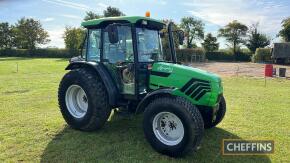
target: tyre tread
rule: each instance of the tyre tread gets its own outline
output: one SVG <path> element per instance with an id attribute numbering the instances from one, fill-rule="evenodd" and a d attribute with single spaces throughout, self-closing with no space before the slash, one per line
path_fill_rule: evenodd
<path id="1" fill-rule="evenodd" d="M 67 118 L 66 112 L 62 110 L 66 109 L 66 105 L 61 102 L 63 101 L 59 100 L 59 106 L 62 114 L 65 120 L 74 128 L 79 129 L 85 131 L 91 131 L 96 130 L 100 128 L 104 125 L 108 118 L 111 112 L 111 109 L 108 102 L 108 97 L 105 86 L 104 85 L 100 79 L 97 73 L 94 72 L 90 70 L 83 68 L 79 68 L 81 69 L 76 69 L 72 70 L 65 75 L 60 83 L 58 97 L 60 100 L 61 96 L 65 96 L 65 90 L 62 90 L 62 88 L 66 83 L 67 81 L 71 79 L 73 75 L 78 75 L 82 82 L 84 82 L 90 94 L 93 99 L 92 102 L 94 103 L 93 106 L 98 106 L 98 108 L 93 108 L 92 114 L 89 119 L 88 123 L 83 126 L 79 127 L 77 127 L 71 124 L 69 118 Z"/>
<path id="2" fill-rule="evenodd" d="M 191 120 L 194 125 L 194 137 L 195 137 L 193 141 L 189 141 L 192 143 L 187 144 L 185 148 L 179 151 L 172 152 L 166 151 L 161 151 L 161 152 L 170 156 L 177 157 L 181 156 L 191 151 L 197 150 L 199 145 L 201 144 L 201 141 L 203 136 L 204 130 L 204 126 L 203 119 L 197 107 L 184 98 L 183 97 L 173 96 L 166 96 L 162 97 L 158 97 L 154 99 L 154 100 L 150 102 L 145 110 L 144 114 L 149 114 L 150 110 L 154 108 L 153 106 L 158 104 L 159 103 L 165 103 L 163 104 L 170 103 L 174 103 L 182 107 L 179 108 L 185 108 L 185 112 L 189 115 Z M 150 138 L 147 137 L 147 140 L 150 141 Z"/>

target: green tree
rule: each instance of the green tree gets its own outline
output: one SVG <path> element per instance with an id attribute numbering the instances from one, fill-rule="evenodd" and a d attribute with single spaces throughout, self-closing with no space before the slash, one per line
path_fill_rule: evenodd
<path id="1" fill-rule="evenodd" d="M 124 16 L 126 15 L 117 8 L 109 6 L 110 7 L 105 8 L 107 9 L 103 11 L 103 16 L 106 17 L 113 17 L 120 16 Z"/>
<path id="2" fill-rule="evenodd" d="M 196 39 L 200 40 L 204 38 L 204 25 L 201 20 L 198 20 L 193 17 L 185 17 L 181 19 L 180 29 L 184 30 L 186 38 L 186 42 L 187 48 L 192 48 L 194 45 L 193 41 Z"/>
<path id="3" fill-rule="evenodd" d="M 284 41 L 289 42 L 290 42 L 290 17 L 285 19 L 282 21 L 282 31 L 281 29 L 278 35 L 279 36 L 281 36 L 282 37 Z"/>
<path id="4" fill-rule="evenodd" d="M 203 41 L 202 45 L 206 52 L 211 52 L 219 49 L 219 43 L 217 42 L 217 38 L 211 35 L 213 34 L 209 33 L 208 33 L 205 38 L 204 43 Z"/>
<path id="5" fill-rule="evenodd" d="M 47 42 L 51 41 L 47 38 L 49 37 L 48 32 L 43 29 L 41 24 L 40 21 L 35 20 L 31 18 L 24 18 L 26 17 L 22 18 L 16 23 L 15 28 L 15 42 L 17 47 L 20 48 L 26 49 L 33 50 L 35 49 L 37 45 L 49 43 Z"/>
<path id="6" fill-rule="evenodd" d="M 103 11 L 103 15 L 98 14 L 93 12 L 94 11 L 90 11 L 86 12 L 86 14 L 84 18 L 85 21 L 89 20 L 96 19 L 104 17 L 113 17 L 120 16 L 124 16 L 126 15 L 117 8 L 109 6 L 110 7 L 105 8 L 107 9 Z"/>
<path id="7" fill-rule="evenodd" d="M 90 12 L 86 12 L 86 16 L 84 18 L 85 21 L 95 19 L 101 18 L 102 16 L 93 12 L 94 11 L 88 11 Z"/>
<path id="8" fill-rule="evenodd" d="M 76 28 L 67 26 L 65 29 L 64 35 L 63 35 L 65 46 L 68 50 L 69 48 L 70 53 L 75 54 L 77 54 L 79 49 L 80 49 L 81 45 L 83 42 L 85 35 L 85 31 L 81 28 Z"/>
<path id="9" fill-rule="evenodd" d="M 162 41 L 162 45 L 164 49 L 169 49 L 169 43 L 168 34 L 167 27 L 165 30 L 165 28 L 160 31 L 163 33 Z M 164 22 L 166 24 L 170 23 L 168 22 L 173 22 L 173 30 L 175 31 L 180 29 L 176 23 L 175 24 L 172 20 L 168 20 L 166 19 L 161 21 Z M 174 43 L 174 44 L 177 49 L 179 45 L 178 36 L 175 32 L 173 33 Z"/>
<path id="10" fill-rule="evenodd" d="M 258 32 L 258 26 L 259 24 L 257 23 L 255 24 L 253 24 L 250 28 L 249 33 L 249 37 L 245 45 L 247 46 L 249 50 L 253 53 L 255 53 L 255 52 L 257 48 L 263 48 L 270 44 L 270 41 L 266 35 Z"/>
<path id="11" fill-rule="evenodd" d="M 14 46 L 14 39 L 15 41 L 14 36 L 15 38 L 14 30 L 14 26 L 9 25 L 9 23 L 7 22 L 2 22 L 4 23 L 0 23 L 0 50 L 1 48 L 5 49 L 9 48 L 8 49 Z"/>
<path id="12" fill-rule="evenodd" d="M 247 26 L 241 23 L 236 20 L 235 20 L 227 24 L 223 29 L 222 27 L 219 31 L 219 37 L 224 37 L 231 45 L 233 49 L 233 52 L 236 59 L 236 57 L 238 48 L 240 43 L 245 43 L 245 38 L 247 34 L 248 28 Z"/>

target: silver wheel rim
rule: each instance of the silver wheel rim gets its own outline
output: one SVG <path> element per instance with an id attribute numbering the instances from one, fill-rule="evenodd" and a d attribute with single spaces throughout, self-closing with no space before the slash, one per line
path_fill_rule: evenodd
<path id="1" fill-rule="evenodd" d="M 66 104 L 67 108 L 71 115 L 76 118 L 80 118 L 84 117 L 87 111 L 88 107 L 88 100 L 87 96 L 85 92 L 80 86 L 76 85 L 72 85 L 67 89 L 66 94 L 66 98 L 65 96 Z"/>
<path id="2" fill-rule="evenodd" d="M 167 145 L 172 146 L 176 145 L 181 142 L 184 136 L 184 127 L 180 119 L 175 114 L 168 112 L 160 112 L 154 117 L 153 122 L 153 129 L 154 133 L 158 140 Z"/>

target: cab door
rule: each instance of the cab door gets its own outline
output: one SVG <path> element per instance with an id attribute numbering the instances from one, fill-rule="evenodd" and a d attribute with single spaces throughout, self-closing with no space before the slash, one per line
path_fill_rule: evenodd
<path id="1" fill-rule="evenodd" d="M 118 36 L 119 40 L 116 44 L 110 43 L 108 33 L 105 29 L 103 35 L 103 52 L 102 61 L 107 68 L 117 84 L 119 91 L 121 94 L 130 95 L 135 95 L 135 77 L 134 56 L 132 38 L 131 26 L 129 26 L 121 25 L 117 27 L 118 29 Z"/>

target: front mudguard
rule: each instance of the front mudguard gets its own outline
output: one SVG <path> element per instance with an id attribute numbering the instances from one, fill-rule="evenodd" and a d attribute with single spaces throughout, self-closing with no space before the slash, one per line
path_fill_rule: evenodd
<path id="1" fill-rule="evenodd" d="M 161 89 L 155 90 L 147 94 L 141 101 L 138 105 L 136 110 L 136 114 L 138 114 L 144 112 L 145 109 L 151 102 L 152 101 L 158 97 L 163 96 L 172 96 L 173 89 L 169 88 L 163 88 Z"/>

